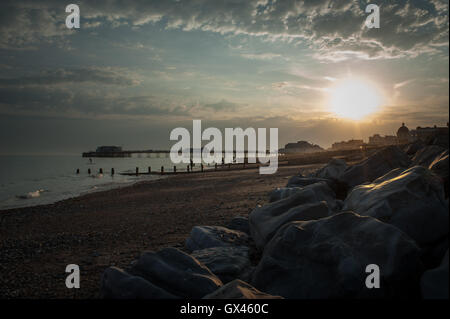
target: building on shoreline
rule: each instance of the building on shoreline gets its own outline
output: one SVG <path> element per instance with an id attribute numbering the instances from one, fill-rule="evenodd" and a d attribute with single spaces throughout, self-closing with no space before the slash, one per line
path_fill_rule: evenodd
<path id="1" fill-rule="evenodd" d="M 426 140 L 435 136 L 448 136 L 449 134 L 449 124 L 447 121 L 447 126 L 445 127 L 437 127 L 435 124 L 434 127 L 420 127 L 420 126 L 410 132 L 411 136 L 414 140 L 419 140 L 426 141 Z"/>
<path id="2" fill-rule="evenodd" d="M 385 146 L 394 145 L 398 144 L 398 140 L 397 136 L 391 135 L 382 136 L 379 134 L 374 134 L 373 136 L 369 137 L 369 142 L 368 144 L 372 146 Z"/>
<path id="3" fill-rule="evenodd" d="M 289 143 L 285 145 L 285 147 L 280 149 L 278 153 L 308 153 L 324 151 L 324 149 L 318 145 L 313 144 L 306 141 L 299 141 L 296 143 Z"/>
<path id="4" fill-rule="evenodd" d="M 98 146 L 96 150 L 97 153 L 109 153 L 120 152 L 122 151 L 122 147 L 116 146 Z"/>
<path id="5" fill-rule="evenodd" d="M 365 145 L 364 141 L 359 139 L 351 139 L 353 140 L 337 142 L 332 144 L 331 150 L 350 150 L 359 149 Z"/>

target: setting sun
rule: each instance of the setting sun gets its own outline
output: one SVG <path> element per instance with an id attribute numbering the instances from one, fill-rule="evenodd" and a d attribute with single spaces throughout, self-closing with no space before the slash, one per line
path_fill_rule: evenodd
<path id="1" fill-rule="evenodd" d="M 330 89 L 330 103 L 331 111 L 340 117 L 356 120 L 359 120 L 377 111 L 381 103 L 381 98 L 375 87 L 372 86 L 368 83 L 358 79 L 347 79 L 340 82 L 334 87 Z"/>

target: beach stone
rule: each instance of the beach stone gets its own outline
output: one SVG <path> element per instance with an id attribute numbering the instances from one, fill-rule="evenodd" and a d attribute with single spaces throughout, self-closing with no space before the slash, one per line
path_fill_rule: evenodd
<path id="1" fill-rule="evenodd" d="M 245 246 L 225 246 L 221 247 L 216 247 L 193 251 L 192 256 L 195 258 L 209 269 L 225 283 L 229 282 L 237 278 L 242 278 L 246 276 L 250 270 L 249 248 Z"/>
<path id="2" fill-rule="evenodd" d="M 404 149 L 405 153 L 408 155 L 413 155 L 418 151 L 426 146 L 426 145 L 423 141 L 419 140 L 417 140 L 407 145 Z"/>
<path id="3" fill-rule="evenodd" d="M 303 188 L 301 187 L 284 187 L 280 188 L 277 188 L 269 193 L 269 202 L 271 203 L 288 197 L 295 193 L 300 192 Z"/>
<path id="4" fill-rule="evenodd" d="M 362 217 L 352 212 L 344 212 L 339 214 L 317 220 L 291 222 L 283 226 L 266 246 L 262 258 L 253 275 L 251 283 L 256 288 L 269 294 L 282 296 L 286 298 L 313 299 L 344 298 L 378 298 L 400 296 L 416 296 L 420 294 L 419 282 L 422 266 L 420 259 L 420 251 L 415 242 L 397 228 L 371 217 Z M 378 265 L 381 273 L 380 289 L 370 289 L 366 288 L 366 267 L 372 264 Z"/>
<path id="5" fill-rule="evenodd" d="M 322 182 L 329 184 L 332 182 L 324 178 L 310 177 L 296 176 L 292 176 L 288 181 L 287 185 L 286 186 L 287 188 L 300 187 L 302 188 L 306 186 Z"/>
<path id="6" fill-rule="evenodd" d="M 152 284 L 141 277 L 133 276 L 116 267 L 109 267 L 103 273 L 101 281 L 101 289 L 100 294 L 102 298 L 111 299 L 172 299 L 179 298 L 162 289 Z"/>
<path id="7" fill-rule="evenodd" d="M 185 246 L 188 250 L 193 251 L 208 248 L 225 246 L 236 245 L 247 245 L 249 240 L 248 235 L 241 231 L 233 230 L 220 226 L 194 226 L 191 231 L 190 236 L 185 242 Z"/>
<path id="8" fill-rule="evenodd" d="M 216 291 L 204 297 L 203 299 L 284 299 L 279 296 L 273 296 L 262 292 L 258 290 L 249 284 L 241 280 L 236 279 L 220 288 Z"/>
<path id="9" fill-rule="evenodd" d="M 449 252 L 448 249 L 445 255 L 440 266 L 439 267 L 425 272 L 421 279 L 421 289 L 423 298 L 428 299 L 449 299 Z"/>
<path id="10" fill-rule="evenodd" d="M 405 168 L 409 167 L 410 161 L 406 154 L 396 146 L 389 146 L 378 151 L 374 154 L 363 161 L 348 168 L 341 176 L 340 180 L 346 184 L 351 188 L 366 182 L 370 182 L 396 168 L 402 167 Z"/>
<path id="11" fill-rule="evenodd" d="M 439 155 L 438 155 L 430 165 L 429 168 L 433 173 L 441 178 L 444 186 L 445 192 L 445 197 L 448 198 L 449 196 L 449 152 L 450 151 L 446 150 Z"/>
<path id="12" fill-rule="evenodd" d="M 443 187 L 438 178 L 426 168 L 421 166 L 416 166 L 405 170 L 396 169 L 370 184 L 361 185 L 354 188 L 345 201 L 343 210 L 352 210 L 361 215 L 373 217 L 397 227 L 406 233 L 420 245 L 430 244 L 446 237 L 449 230 L 449 213 L 444 197 Z"/>
<path id="13" fill-rule="evenodd" d="M 184 298 L 200 298 L 216 290 L 223 285 L 220 279 L 213 274 L 209 269 L 193 257 L 175 248 L 166 248 L 156 252 L 145 252 L 130 269 L 130 273 L 134 275 L 139 276 L 174 295 Z"/>
<path id="14" fill-rule="evenodd" d="M 320 169 L 316 172 L 316 177 L 321 178 L 327 179 L 338 180 L 346 169 L 348 168 L 346 161 L 342 159 L 340 159 L 332 158 L 329 163 Z"/>
<path id="15" fill-rule="evenodd" d="M 249 223 L 249 221 L 247 217 L 240 216 L 236 216 L 229 223 L 227 228 L 234 230 L 240 231 L 245 233 L 248 235 L 250 234 Z"/>
<path id="16" fill-rule="evenodd" d="M 326 200 L 334 205 L 333 191 L 324 183 L 317 183 L 315 187 L 306 188 L 299 192 L 285 199 L 256 208 L 250 213 L 249 218 L 251 235 L 258 249 L 262 249 L 280 227 L 288 222 L 296 220 L 309 220 L 322 218 L 330 215 L 330 210 Z"/>
<path id="17" fill-rule="evenodd" d="M 425 147 L 421 149 L 416 153 L 412 159 L 411 167 L 414 166 L 421 165 L 427 167 L 429 167 L 432 162 L 441 154 L 446 150 L 442 147 L 437 145 L 431 145 Z"/>

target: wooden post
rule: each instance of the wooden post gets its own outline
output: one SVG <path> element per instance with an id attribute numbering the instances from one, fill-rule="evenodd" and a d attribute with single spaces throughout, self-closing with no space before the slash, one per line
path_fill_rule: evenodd
<path id="1" fill-rule="evenodd" d="M 204 166 L 205 165 L 201 164 L 201 172 L 205 171 L 204 170 Z"/>
<path id="2" fill-rule="evenodd" d="M 176 167 L 175 165 L 173 169 L 174 173 L 176 173 Z"/>
<path id="3" fill-rule="evenodd" d="M 148 169 L 148 173 L 151 173 L 151 166 L 149 166 Z"/>
<path id="4" fill-rule="evenodd" d="M 137 166 L 136 168 L 136 175 L 137 177 L 139 173 L 139 169 Z"/>
<path id="5" fill-rule="evenodd" d="M 164 166 L 161 166 L 161 174 L 164 174 Z"/>
<path id="6" fill-rule="evenodd" d="M 115 169 L 113 168 L 111 168 L 111 175 L 113 176 L 115 173 Z"/>
<path id="7" fill-rule="evenodd" d="M 78 168 L 76 171 L 77 176 L 80 172 L 80 170 Z"/>
<path id="8" fill-rule="evenodd" d="M 103 174 L 103 169 L 101 167 L 99 170 L 99 174 Z"/>
<path id="9" fill-rule="evenodd" d="M 91 169 L 89 167 L 88 172 L 89 176 L 91 173 Z"/>
<path id="10" fill-rule="evenodd" d="M 190 171 L 190 167 L 191 166 L 187 165 L 187 170 L 188 174 Z"/>

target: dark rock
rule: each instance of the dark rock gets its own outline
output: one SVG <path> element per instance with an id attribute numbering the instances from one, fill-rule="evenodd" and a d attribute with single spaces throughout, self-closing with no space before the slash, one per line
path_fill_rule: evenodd
<path id="1" fill-rule="evenodd" d="M 228 246 L 223 247 L 216 247 L 193 251 L 192 256 L 207 267 L 225 283 L 238 278 L 242 279 L 246 277 L 251 270 L 249 255 L 249 248 L 245 246 Z"/>
<path id="2" fill-rule="evenodd" d="M 280 227 L 289 222 L 294 221 L 302 221 L 318 219 L 329 216 L 330 214 L 329 207 L 325 201 L 315 202 L 299 205 L 286 210 L 281 206 L 270 206 L 270 204 L 260 208 L 256 208 L 250 215 L 251 227 L 251 233 L 257 248 L 263 249 Z"/>
<path id="3" fill-rule="evenodd" d="M 295 193 L 300 192 L 303 188 L 301 187 L 284 187 L 280 188 L 277 188 L 269 193 L 269 202 L 271 203 L 288 197 Z"/>
<path id="4" fill-rule="evenodd" d="M 249 235 L 250 233 L 249 225 L 249 221 L 247 217 L 237 216 L 230 221 L 230 222 L 227 228 L 232 229 L 230 230 L 235 230 L 243 232 Z"/>
<path id="5" fill-rule="evenodd" d="M 346 160 L 333 158 L 328 164 L 317 171 L 315 175 L 319 178 L 331 179 L 332 180 L 337 180 L 340 178 L 343 173 L 348 167 L 345 161 Z"/>
<path id="6" fill-rule="evenodd" d="M 416 153 L 412 159 L 411 167 L 414 166 L 420 165 L 422 166 L 429 167 L 432 162 L 441 154 L 445 151 L 445 149 L 439 146 L 435 145 L 431 145 L 425 147 L 421 149 Z"/>
<path id="7" fill-rule="evenodd" d="M 373 217 L 397 227 L 406 233 L 420 245 L 432 243 L 447 236 L 449 229 L 449 215 L 448 208 L 445 202 L 443 188 L 438 178 L 427 169 L 421 166 L 417 166 L 406 170 L 397 169 L 376 180 L 371 184 L 361 185 L 354 188 L 345 201 L 344 210 L 351 210 L 361 215 Z"/>
<path id="8" fill-rule="evenodd" d="M 423 298 L 428 299 L 449 299 L 449 254 L 448 250 L 444 257 L 441 264 L 438 268 L 427 271 L 424 273 L 421 279 L 421 289 Z"/>
<path id="9" fill-rule="evenodd" d="M 370 182 L 396 168 L 402 167 L 405 168 L 409 167 L 410 161 L 406 154 L 396 146 L 389 146 L 378 151 L 374 154 L 358 164 L 349 167 L 342 175 L 340 179 L 343 182 L 348 185 L 349 189 L 355 186 L 366 182 Z"/>
<path id="10" fill-rule="evenodd" d="M 445 192 L 445 197 L 448 198 L 449 196 L 449 152 L 450 151 L 446 150 L 445 151 L 438 155 L 430 165 L 429 168 L 433 173 L 441 178 L 444 186 Z"/>
<path id="11" fill-rule="evenodd" d="M 111 299 L 172 299 L 179 298 L 166 291 L 150 283 L 141 277 L 133 276 L 118 268 L 114 267 L 109 267 L 104 271 L 101 282 L 101 290 L 100 294 L 102 298 Z"/>
<path id="12" fill-rule="evenodd" d="M 204 297 L 203 299 L 284 299 L 279 296 L 273 296 L 262 292 L 253 287 L 247 283 L 243 281 L 239 280 L 235 280 L 220 288 L 216 291 Z"/>
<path id="13" fill-rule="evenodd" d="M 408 155 L 413 155 L 418 151 L 426 146 L 426 144 L 420 140 L 417 140 L 407 145 L 404 149 L 405 153 Z"/>
<path id="14" fill-rule="evenodd" d="M 140 257 L 130 270 L 131 274 L 142 277 L 150 282 L 174 295 L 186 298 L 200 298 L 218 289 L 222 284 L 221 280 L 214 275 L 208 268 L 191 256 L 175 248 L 166 248 L 157 252 L 146 252 Z"/>
<path id="15" fill-rule="evenodd" d="M 249 239 L 247 234 L 243 232 L 229 229 L 224 227 L 218 226 L 194 226 L 191 231 L 190 237 L 186 239 L 185 244 L 186 248 L 191 251 L 199 250 L 207 248 L 226 246 L 235 245 L 247 245 Z"/>
<path id="16" fill-rule="evenodd" d="M 263 256 L 254 273 L 252 283 L 256 288 L 273 295 L 278 295 L 288 298 L 313 299 L 336 298 L 375 298 L 399 296 L 418 296 L 419 292 L 419 281 L 422 268 L 420 260 L 420 250 L 412 240 L 397 228 L 370 217 L 362 217 L 349 211 L 318 220 L 292 222 L 283 226 L 266 246 Z M 380 289 L 367 289 L 366 284 L 366 267 L 372 264 L 378 265 L 381 273 Z"/>

